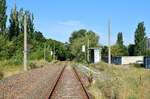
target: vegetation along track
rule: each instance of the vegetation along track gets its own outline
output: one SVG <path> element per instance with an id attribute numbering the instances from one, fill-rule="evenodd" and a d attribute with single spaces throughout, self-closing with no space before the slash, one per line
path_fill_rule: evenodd
<path id="1" fill-rule="evenodd" d="M 66 66 L 62 71 L 55 84 L 53 89 L 50 94 L 49 99 L 90 99 L 90 98 L 80 78 L 80 76 L 79 76 L 77 71 L 70 66 Z"/>

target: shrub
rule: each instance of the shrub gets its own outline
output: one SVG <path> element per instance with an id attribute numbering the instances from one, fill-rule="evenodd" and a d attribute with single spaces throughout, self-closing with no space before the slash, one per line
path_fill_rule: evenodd
<path id="1" fill-rule="evenodd" d="M 4 75 L 2 71 L 0 71 L 0 81 L 4 76 Z"/>
<path id="2" fill-rule="evenodd" d="M 34 69 L 39 67 L 35 64 L 37 63 L 30 63 L 29 65 L 29 69 Z"/>

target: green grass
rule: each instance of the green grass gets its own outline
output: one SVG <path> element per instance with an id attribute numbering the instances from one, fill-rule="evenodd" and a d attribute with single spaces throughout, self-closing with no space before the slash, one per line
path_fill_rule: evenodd
<path id="1" fill-rule="evenodd" d="M 90 65 L 90 66 L 95 68 L 99 70 L 101 72 L 103 72 L 108 75 L 112 79 L 106 80 L 96 80 L 89 89 L 90 89 L 91 93 L 92 92 L 96 99 L 108 99 L 112 98 L 119 99 L 150 99 L 150 93 L 149 95 L 150 89 L 150 71 L 143 68 L 136 67 L 132 65 L 130 66 L 118 66 L 114 65 L 108 66 L 108 64 L 101 62 L 101 63 L 94 65 Z"/>

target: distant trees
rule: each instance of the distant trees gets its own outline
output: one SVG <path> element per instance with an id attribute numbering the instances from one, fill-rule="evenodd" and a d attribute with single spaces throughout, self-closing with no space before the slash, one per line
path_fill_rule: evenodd
<path id="1" fill-rule="evenodd" d="M 108 47 L 106 46 L 102 46 L 102 51 L 101 52 L 102 56 L 107 56 L 108 54 Z"/>
<path id="2" fill-rule="evenodd" d="M 136 30 L 135 33 L 135 44 L 130 44 L 128 47 L 128 49 L 123 43 L 123 36 L 121 32 L 118 33 L 117 38 L 116 44 L 111 47 L 112 56 L 122 56 L 126 55 L 133 56 L 138 56 L 143 55 L 141 56 L 148 55 L 146 56 L 150 55 L 150 53 L 149 55 L 150 51 L 146 49 L 146 36 L 144 22 L 140 22 L 140 24 L 139 22 Z M 102 52 L 105 52 L 106 55 L 106 47 L 103 47 Z"/>
<path id="3" fill-rule="evenodd" d="M 112 56 L 127 56 L 128 55 L 128 51 L 126 47 L 127 46 L 120 46 L 117 44 L 113 45 L 111 48 Z"/>
<path id="4" fill-rule="evenodd" d="M 129 44 L 128 49 L 129 56 L 134 56 L 135 54 L 135 45 L 133 44 Z"/>
<path id="5" fill-rule="evenodd" d="M 128 55 L 128 51 L 126 47 L 123 43 L 123 36 L 122 32 L 119 32 L 117 36 L 117 39 L 116 44 L 111 47 L 111 52 L 112 56 L 124 56 Z"/>
<path id="6" fill-rule="evenodd" d="M 4 35 L 5 33 L 6 35 L 6 30 L 5 32 L 6 28 L 6 24 L 7 18 L 6 11 L 7 9 L 6 4 L 6 0 L 0 0 L 0 34 Z"/>
<path id="7" fill-rule="evenodd" d="M 55 59 L 60 59 L 64 60 L 68 58 L 70 53 L 68 49 L 68 45 L 65 44 L 51 39 L 46 39 L 40 31 L 35 31 L 34 22 L 34 15 L 30 12 L 22 8 L 19 10 L 18 11 L 16 6 L 11 10 L 8 29 L 6 27 L 7 16 L 6 13 L 6 1 L 4 0 L 0 0 L 0 30 L 1 28 L 0 35 L 0 60 L 12 59 L 19 62 L 20 63 L 22 63 L 23 53 L 23 49 L 24 31 L 24 19 L 26 14 L 27 20 L 27 24 L 28 42 L 28 58 L 32 60 L 39 59 L 43 59 L 44 57 L 44 48 L 45 50 L 46 56 L 46 60 L 51 61 L 54 55 L 57 58 Z M 53 51 L 53 55 L 51 55 L 51 51 Z M 1 34 L 5 34 L 5 36 L 3 35 Z"/>
<path id="8" fill-rule="evenodd" d="M 86 51 L 86 53 L 85 53 L 82 52 L 82 46 L 85 45 L 86 47 L 86 49 L 88 48 L 88 39 L 89 41 L 89 47 L 99 47 L 99 38 L 96 33 L 92 31 L 88 31 L 84 29 L 82 29 L 78 31 L 75 31 L 72 33 L 70 38 L 69 39 L 70 43 L 70 47 L 72 55 L 75 57 L 75 60 L 80 61 L 86 61 L 85 58 L 85 54 L 86 54 L 87 54 L 87 50 Z"/>
<path id="9" fill-rule="evenodd" d="M 123 37 L 122 32 L 119 32 L 117 36 L 117 40 L 116 44 L 120 45 L 118 46 L 123 46 Z"/>
<path id="10" fill-rule="evenodd" d="M 136 31 L 135 32 L 135 55 L 140 55 L 138 56 L 143 55 L 144 55 L 146 50 L 145 36 L 146 35 L 145 30 L 144 22 L 140 22 L 137 27 Z"/>
<path id="11" fill-rule="evenodd" d="M 11 10 L 10 19 L 9 20 L 10 24 L 9 28 L 8 37 L 10 41 L 14 38 L 12 37 L 18 37 L 19 33 L 20 33 L 19 26 L 18 13 L 17 8 L 16 10 L 16 5 L 15 8 Z"/>

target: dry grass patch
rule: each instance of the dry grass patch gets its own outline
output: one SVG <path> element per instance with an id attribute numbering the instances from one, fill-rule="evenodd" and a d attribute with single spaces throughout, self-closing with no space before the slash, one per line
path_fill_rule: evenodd
<path id="1" fill-rule="evenodd" d="M 92 85 L 90 89 L 93 94 L 94 95 L 96 99 L 131 99 L 150 99 L 150 93 L 149 95 L 150 89 L 150 71 L 143 68 L 137 68 L 133 66 L 126 66 L 128 67 L 112 65 L 110 66 L 107 64 L 102 62 L 98 64 L 90 66 L 93 67 L 100 71 L 100 72 L 104 72 L 109 75 L 111 79 L 109 80 L 104 80 L 106 81 L 100 80 L 95 80 L 97 81 L 93 84 Z M 98 93 L 102 93 L 101 97 L 97 97 L 98 95 Z M 94 90 L 96 91 L 93 91 Z"/>

